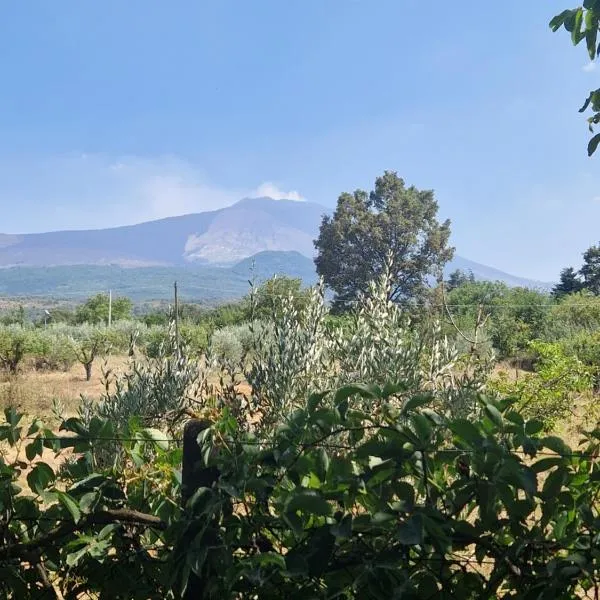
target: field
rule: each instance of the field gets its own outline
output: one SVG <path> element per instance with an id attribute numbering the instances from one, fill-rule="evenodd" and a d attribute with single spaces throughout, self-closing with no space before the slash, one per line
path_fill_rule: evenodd
<path id="1" fill-rule="evenodd" d="M 104 389 L 102 373 L 102 367 L 110 369 L 116 373 L 120 373 L 127 366 L 128 356 L 109 356 L 96 364 L 90 381 L 86 381 L 84 369 L 80 364 L 75 364 L 67 371 L 36 371 L 30 364 L 16 375 L 2 374 L 0 381 L 0 407 L 13 406 L 27 415 L 47 418 L 52 417 L 53 402 L 57 401 L 64 407 L 66 416 L 73 416 L 76 412 L 82 396 L 95 400 L 99 399 Z"/>

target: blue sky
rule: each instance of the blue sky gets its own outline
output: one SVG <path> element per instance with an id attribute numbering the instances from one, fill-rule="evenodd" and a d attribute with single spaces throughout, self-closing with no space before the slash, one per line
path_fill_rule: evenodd
<path id="1" fill-rule="evenodd" d="M 597 87 L 598 72 L 587 64 L 584 48 L 572 48 L 566 33 L 551 34 L 548 20 L 566 6 L 563 1 L 511 0 L 495 3 L 400 0 L 140 0 L 91 2 L 34 0 L 4 4 L 0 24 L 0 202 L 3 210 L 0 231 L 10 233 L 118 225 L 228 205 L 244 195 L 259 193 L 305 198 L 333 207 L 340 192 L 367 187 L 386 169 L 397 170 L 410 184 L 435 189 L 442 217 L 453 221 L 453 241 L 459 254 L 515 274 L 553 280 L 562 266 L 579 263 L 582 251 L 600 239 L 600 157 L 588 159 L 585 149 L 588 137 L 584 119 L 576 112 L 589 90 Z"/>

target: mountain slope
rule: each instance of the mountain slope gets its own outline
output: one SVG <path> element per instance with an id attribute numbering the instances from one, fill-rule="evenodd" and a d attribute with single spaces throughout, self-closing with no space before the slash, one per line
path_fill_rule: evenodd
<path id="1" fill-rule="evenodd" d="M 312 241 L 325 208 L 313 203 L 258 198 L 244 200 L 220 210 L 168 218 L 136 225 L 101 230 L 52 232 L 40 234 L 0 235 L 0 267 L 15 266 L 51 266 L 84 264 L 88 265 L 153 266 L 180 266 L 200 263 L 231 264 L 264 250 L 294 250 L 312 254 Z"/>
<path id="2" fill-rule="evenodd" d="M 38 285 L 43 279 L 51 289 L 56 289 L 52 281 L 36 270 L 26 275 L 26 269 L 19 271 L 26 280 L 38 282 L 28 287 L 19 286 L 14 279 L 15 271 L 7 272 L 7 267 L 71 267 L 79 265 L 80 269 L 54 270 L 57 282 L 66 280 L 68 286 L 77 273 L 83 287 L 94 286 L 98 278 L 108 285 L 115 277 L 118 284 L 124 276 L 122 271 L 99 270 L 92 275 L 91 267 L 160 267 L 166 271 L 142 271 L 128 274 L 151 289 L 156 281 L 162 281 L 169 268 L 210 268 L 205 274 L 212 281 L 221 283 L 232 281 L 232 292 L 238 293 L 240 283 L 250 278 L 251 256 L 255 259 L 255 277 L 263 279 L 275 273 L 283 273 L 302 278 L 307 284 L 317 279 L 313 262 L 314 248 L 313 241 L 317 236 L 322 215 L 328 212 L 326 208 L 315 203 L 255 198 L 244 199 L 233 205 L 219 210 L 168 218 L 134 225 L 101 230 L 52 232 L 40 234 L 0 235 L 0 285 L 3 280 L 23 293 L 45 293 Z M 477 279 L 498 280 L 508 284 L 547 289 L 550 285 L 517 277 L 461 257 L 456 257 L 446 268 L 446 274 L 456 269 L 473 272 Z M 231 268 L 231 272 L 215 271 L 216 267 Z"/>

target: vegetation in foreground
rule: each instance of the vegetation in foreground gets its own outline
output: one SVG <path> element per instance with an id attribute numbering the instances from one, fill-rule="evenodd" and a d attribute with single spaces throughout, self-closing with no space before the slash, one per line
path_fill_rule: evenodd
<path id="1" fill-rule="evenodd" d="M 343 320 L 329 321 L 321 291 L 316 288 L 298 306 L 293 296 L 275 303 L 270 330 L 252 321 L 250 351 L 237 362 L 226 356 L 215 357 L 222 375 L 218 386 L 207 380 L 208 364 L 189 358 L 173 332 L 154 358 L 133 357 L 130 368 L 97 403 L 83 401 L 77 417 L 64 417 L 58 431 L 48 428 L 42 419 L 26 419 L 8 407 L 0 433 L 6 447 L 0 466 L 1 556 L 3 594 L 10 598 L 40 597 L 181 598 L 187 593 L 206 598 L 393 598 L 571 598 L 597 589 L 597 515 L 599 431 L 588 432 L 578 450 L 548 432 L 548 422 L 526 417 L 527 406 L 487 386 L 492 363 L 485 349 L 457 348 L 434 321 L 413 322 L 389 297 L 388 280 L 375 284 Z M 201 416 L 205 425 L 197 437 L 205 480 L 196 491 L 181 490 L 182 429 L 189 415 Z M 240 392 L 241 378 L 251 387 Z"/>

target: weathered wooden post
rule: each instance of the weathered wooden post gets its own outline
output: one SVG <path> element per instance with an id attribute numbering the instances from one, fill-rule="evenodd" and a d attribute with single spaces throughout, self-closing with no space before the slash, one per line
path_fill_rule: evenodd
<path id="1" fill-rule="evenodd" d="M 188 501 L 199 488 L 206 487 L 210 488 L 217 481 L 219 474 L 218 470 L 213 467 L 205 468 L 202 464 L 202 449 L 198 441 L 198 436 L 212 425 L 211 421 L 195 419 L 191 419 L 184 428 L 183 443 L 182 482 L 182 494 L 181 501 L 184 509 Z M 201 600 L 204 596 L 204 581 L 191 572 L 184 600 Z"/>

